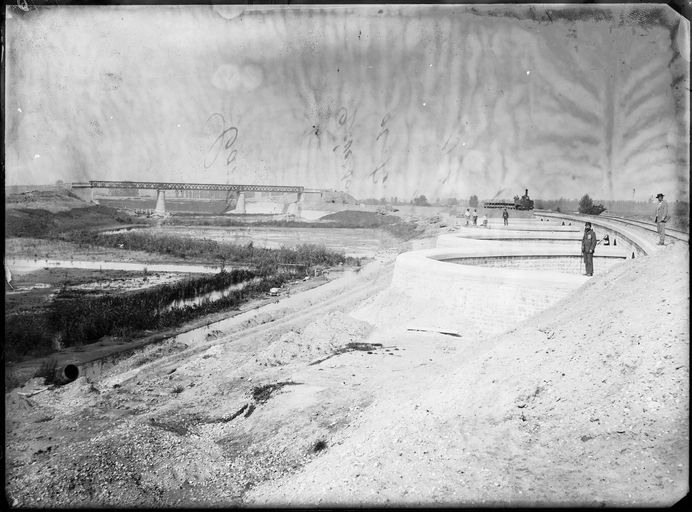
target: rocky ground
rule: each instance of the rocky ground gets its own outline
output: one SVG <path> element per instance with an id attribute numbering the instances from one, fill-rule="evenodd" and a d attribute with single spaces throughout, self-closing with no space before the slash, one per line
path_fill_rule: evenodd
<path id="1" fill-rule="evenodd" d="M 393 298 L 389 323 L 378 321 L 373 304 L 386 295 L 396 253 L 383 253 L 362 270 L 238 316 L 236 322 L 223 332 L 211 332 L 200 342 L 172 340 L 148 346 L 95 377 L 48 389 L 37 379 L 6 393 L 6 491 L 12 506 L 34 507 L 444 504 L 451 505 L 670 505 L 687 493 L 689 470 L 689 296 L 688 245 L 674 244 L 653 255 L 620 265 L 593 279 L 572 296 L 507 333 L 487 339 L 408 331 L 401 319 L 416 316 Z"/>

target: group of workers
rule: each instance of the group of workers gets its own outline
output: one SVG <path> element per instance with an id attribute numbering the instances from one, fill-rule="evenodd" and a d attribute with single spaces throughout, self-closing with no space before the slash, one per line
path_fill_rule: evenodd
<path id="1" fill-rule="evenodd" d="M 466 226 L 469 226 L 471 220 L 473 226 L 478 226 L 478 221 L 479 215 L 475 207 L 471 213 L 470 208 L 467 208 L 464 214 L 466 221 Z M 506 208 L 505 208 L 502 215 L 505 227 L 508 225 L 509 214 Z M 485 212 L 481 218 L 481 226 L 488 228 L 488 218 Z"/>

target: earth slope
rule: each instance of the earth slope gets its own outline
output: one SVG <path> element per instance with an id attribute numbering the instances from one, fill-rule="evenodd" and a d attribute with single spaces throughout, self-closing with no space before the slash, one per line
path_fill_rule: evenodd
<path id="1" fill-rule="evenodd" d="M 414 369 L 408 375 L 417 385 L 406 387 L 372 406 L 366 415 L 343 434 L 339 444 L 294 475 L 256 487 L 247 497 L 251 503 L 290 504 L 454 503 L 471 504 L 670 505 L 688 493 L 689 455 L 689 323 L 688 246 L 680 244 L 614 269 L 586 284 L 578 293 L 496 339 L 490 340 L 470 359 L 457 358 L 457 367 L 447 373 L 433 374 Z"/>
<path id="2" fill-rule="evenodd" d="M 380 254 L 372 264 L 304 292 L 288 293 L 275 303 L 239 315 L 222 331 L 210 330 L 198 340 L 182 337 L 150 346 L 103 370 L 103 374 L 56 388 L 46 388 L 39 379 L 5 395 L 7 495 L 12 506 L 56 507 L 75 506 L 226 506 L 246 504 L 469 504 L 664 505 L 673 503 L 688 491 L 689 333 L 688 245 L 678 244 L 597 275 L 571 297 L 502 335 L 486 339 L 405 330 L 411 311 L 394 297 L 389 322 L 367 304 L 387 294 L 395 254 Z"/>

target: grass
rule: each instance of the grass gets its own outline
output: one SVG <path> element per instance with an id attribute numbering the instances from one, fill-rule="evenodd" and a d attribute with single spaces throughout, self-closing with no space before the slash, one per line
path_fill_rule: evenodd
<path id="1" fill-rule="evenodd" d="M 213 240 L 190 238 L 182 238 L 177 236 L 144 232 L 127 232 L 108 235 L 81 230 L 61 235 L 60 239 L 74 243 L 91 245 L 128 250 L 136 250 L 167 255 L 185 260 L 206 261 L 217 265 L 219 261 L 227 265 L 242 265 L 253 266 L 264 273 L 275 271 L 279 264 L 297 264 L 331 266 L 342 264 L 356 264 L 357 258 L 347 258 L 344 254 L 328 250 L 323 245 L 305 244 L 290 248 L 273 249 L 253 246 L 252 242 L 244 245 L 239 244 L 221 243 Z"/>

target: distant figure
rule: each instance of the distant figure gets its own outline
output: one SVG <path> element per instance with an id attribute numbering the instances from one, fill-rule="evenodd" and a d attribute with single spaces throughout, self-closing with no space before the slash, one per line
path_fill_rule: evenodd
<path id="1" fill-rule="evenodd" d="M 565 224 L 563 220 L 562 222 L 562 226 L 565 226 Z"/>
<path id="2" fill-rule="evenodd" d="M 589 276 L 593 276 L 593 256 L 597 240 L 596 234 L 591 228 L 591 223 L 586 221 L 584 235 L 582 241 L 582 253 L 586 269 L 585 275 Z"/>
<path id="3" fill-rule="evenodd" d="M 610 244 L 610 242 L 609 235 L 605 234 L 603 238 L 603 245 L 605 246 L 609 246 Z"/>
<path id="4" fill-rule="evenodd" d="M 464 215 L 466 219 L 466 226 L 468 226 L 470 221 L 471 213 L 469 208 L 467 208 L 464 214 Z"/>
<path id="5" fill-rule="evenodd" d="M 668 210 L 668 206 L 667 202 L 663 200 L 664 194 L 660 193 L 656 196 L 659 202 L 656 208 L 655 216 L 655 220 L 659 236 L 659 240 L 658 245 L 665 245 L 665 224 L 669 219 Z"/>
<path id="6" fill-rule="evenodd" d="M 486 214 L 484 214 L 482 218 L 482 223 L 483 227 L 487 228 L 488 226 L 488 218 Z"/>
<path id="7" fill-rule="evenodd" d="M 509 215 L 507 210 L 506 207 L 503 211 L 502 215 L 504 224 L 506 226 L 508 226 L 508 221 Z"/>
<path id="8" fill-rule="evenodd" d="M 473 225 L 476 226 L 477 226 L 477 222 L 478 216 L 477 210 L 474 208 L 472 215 Z"/>

